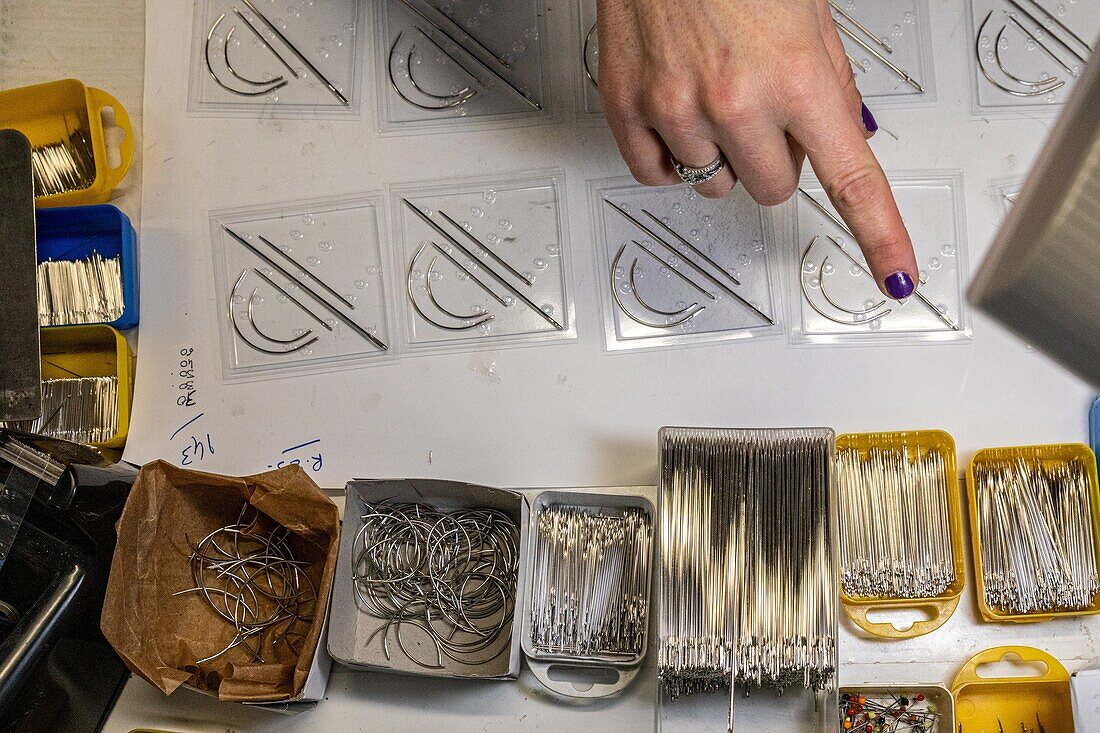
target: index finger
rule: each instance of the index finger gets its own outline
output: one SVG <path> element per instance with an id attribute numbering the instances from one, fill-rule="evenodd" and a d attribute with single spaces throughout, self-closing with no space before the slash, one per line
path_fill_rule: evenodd
<path id="1" fill-rule="evenodd" d="M 912 294 L 919 273 L 910 237 L 903 222 L 887 178 L 864 137 L 863 131 L 855 123 L 845 104 L 839 87 L 834 84 L 817 95 L 813 104 L 800 111 L 788 126 L 789 133 L 804 149 L 817 176 L 838 213 L 848 225 L 864 254 L 876 282 L 884 294 L 899 301 Z"/>

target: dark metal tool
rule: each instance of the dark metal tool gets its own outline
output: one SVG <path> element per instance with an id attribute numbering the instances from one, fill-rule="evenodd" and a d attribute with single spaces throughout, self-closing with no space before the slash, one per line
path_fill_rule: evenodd
<path id="1" fill-rule="evenodd" d="M 0 421 L 40 418 L 42 408 L 40 348 L 37 303 L 37 265 L 31 144 L 23 134 L 14 130 L 0 130 L 0 262 L 4 263 L 6 285 L 0 291 L 0 376 Z"/>

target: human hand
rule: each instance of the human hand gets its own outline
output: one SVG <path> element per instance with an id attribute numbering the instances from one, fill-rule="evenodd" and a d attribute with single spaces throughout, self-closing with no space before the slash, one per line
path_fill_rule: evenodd
<path id="1" fill-rule="evenodd" d="M 727 195 L 738 182 L 762 205 L 778 205 L 793 196 L 806 156 L 833 204 L 859 242 L 880 290 L 896 300 L 912 294 L 918 271 L 912 246 L 887 180 L 867 142 L 878 126 L 863 103 L 826 0 L 597 0 L 600 53 L 599 87 L 605 114 L 626 163 L 637 181 L 649 185 L 680 184 L 672 158 L 687 166 L 701 168 L 723 155 L 728 162 L 715 178 L 694 187 L 708 198 Z"/>

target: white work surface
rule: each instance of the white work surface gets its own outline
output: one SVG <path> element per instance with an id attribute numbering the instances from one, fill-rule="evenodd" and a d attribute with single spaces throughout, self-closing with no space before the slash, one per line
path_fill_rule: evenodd
<path id="1" fill-rule="evenodd" d="M 148 3 L 141 253 L 142 325 L 137 387 L 127 459 L 183 461 L 183 441 L 196 436 L 204 445 L 201 462 L 192 448 L 191 466 L 234 475 L 260 471 L 280 462 L 286 449 L 312 441 L 324 464 L 314 476 L 322 486 L 339 489 L 350 477 L 440 477 L 504 487 L 640 485 L 656 483 L 656 431 L 666 424 L 740 426 L 828 425 L 840 432 L 932 427 L 948 430 L 958 441 L 960 466 L 981 446 L 1085 440 L 1090 389 L 974 313 L 972 341 L 868 348 L 791 347 L 785 337 L 680 349 L 614 354 L 604 353 L 586 181 L 625 173 L 606 128 L 574 117 L 576 42 L 570 5 L 552 3 L 549 21 L 555 103 L 566 109 L 559 124 L 515 129 L 380 138 L 369 79 L 360 120 L 213 119 L 187 116 L 192 5 L 169 0 Z M 552 345 L 400 359 L 385 365 L 244 383 L 223 384 L 218 339 L 226 315 L 215 298 L 208 215 L 213 210 L 373 191 L 407 180 L 502 174 L 554 166 L 563 167 L 579 339 Z M 140 680 L 131 681 L 106 727 L 111 733 L 142 726 L 175 730 L 550 731 L 648 731 L 657 728 L 656 684 L 652 674 L 615 700 L 578 708 L 550 700 L 526 673 L 518 683 L 448 682 L 336 670 L 326 700 L 315 710 L 293 718 L 222 704 L 182 691 L 168 699 Z M 882 129 L 872 145 L 887 170 L 963 169 L 965 175 L 966 235 L 972 269 L 980 263 L 1001 213 L 989 191 L 991 180 L 1025 175 L 1053 119 L 972 119 L 969 114 L 969 39 L 960 1 L 931 3 L 938 101 L 933 107 L 874 109 Z M 1028 626 L 978 624 L 969 589 L 955 618 L 933 635 L 899 644 L 860 640 L 847 627 L 841 639 L 842 681 L 945 682 L 976 651 L 1001 644 L 1030 644 L 1048 650 L 1074 670 L 1097 653 L 1098 621 L 1065 621 Z M 196 406 L 179 408 L 179 353 L 193 348 Z"/>

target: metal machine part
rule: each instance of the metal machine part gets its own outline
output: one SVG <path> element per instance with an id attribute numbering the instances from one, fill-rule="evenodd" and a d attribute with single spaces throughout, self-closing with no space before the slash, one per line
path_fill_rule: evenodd
<path id="1" fill-rule="evenodd" d="M 1041 153 L 1016 204 L 1012 208 L 967 294 L 976 306 L 1092 384 L 1100 386 L 1100 330 L 1092 322 L 1100 308 L 1100 258 L 1097 243 L 1100 238 L 1100 126 L 1097 122 L 1097 111 L 1100 107 L 1100 64 L 1088 64 L 1063 113 Z"/>
<path id="2" fill-rule="evenodd" d="M 14 130 L 0 130 L 0 257 L 5 269 L 5 286 L 0 292 L 0 362 L 0 420 L 36 419 L 42 411 L 40 349 L 37 308 L 37 267 L 31 145 L 25 136 Z"/>

